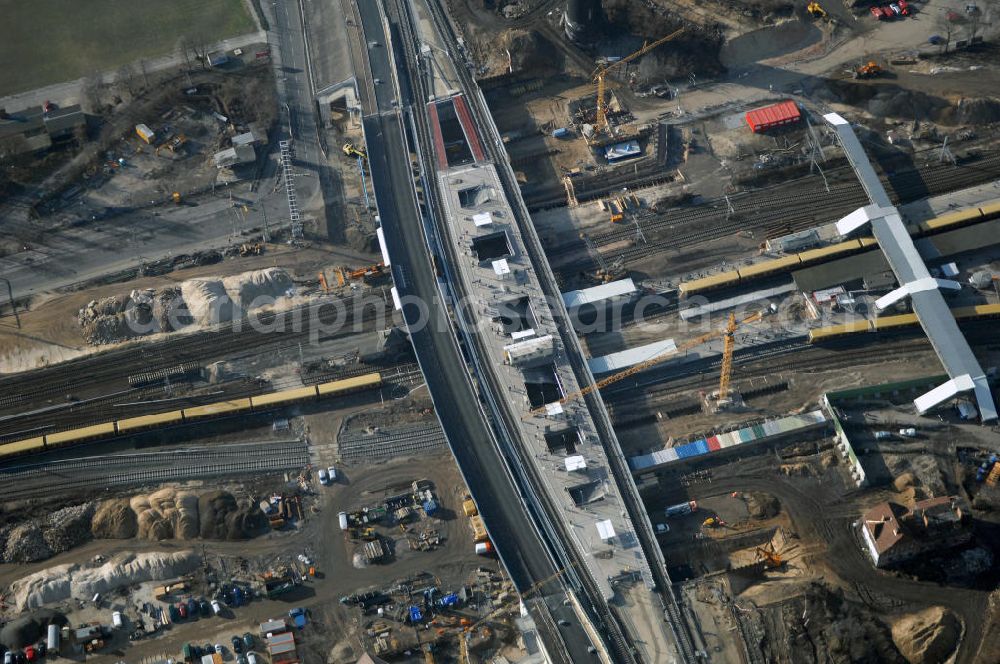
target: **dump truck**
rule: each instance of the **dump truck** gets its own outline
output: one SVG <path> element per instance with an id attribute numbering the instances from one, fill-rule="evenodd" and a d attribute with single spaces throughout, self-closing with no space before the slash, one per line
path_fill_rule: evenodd
<path id="1" fill-rule="evenodd" d="M 472 498 L 467 496 L 463 503 L 463 513 L 468 517 L 478 516 L 478 509 L 475 503 Z"/>
<path id="2" fill-rule="evenodd" d="M 867 79 L 879 77 L 882 73 L 882 67 L 877 63 L 873 61 L 869 61 L 854 70 L 854 78 L 859 79 Z"/>
<path id="3" fill-rule="evenodd" d="M 697 508 L 697 501 L 691 501 L 670 506 L 665 509 L 665 515 L 668 517 L 673 517 L 682 516 L 693 513 Z"/>
<path id="4" fill-rule="evenodd" d="M 480 516 L 477 515 L 470 518 L 470 524 L 473 530 L 474 542 L 482 542 L 488 540 L 488 534 L 486 530 L 484 522 Z"/>
<path id="5" fill-rule="evenodd" d="M 156 133 L 145 124 L 140 123 L 135 126 L 135 132 L 146 144 L 154 144 L 156 137 Z"/>

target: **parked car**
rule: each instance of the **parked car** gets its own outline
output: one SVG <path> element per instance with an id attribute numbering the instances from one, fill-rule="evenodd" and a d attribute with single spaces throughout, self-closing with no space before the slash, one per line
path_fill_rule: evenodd
<path id="1" fill-rule="evenodd" d="M 327 468 L 327 472 L 329 476 L 330 483 L 336 482 L 337 476 L 337 472 L 335 467 L 332 466 Z"/>
<path id="2" fill-rule="evenodd" d="M 318 469 L 318 476 L 319 482 L 323 485 L 329 485 L 329 475 L 325 469 Z"/>
<path id="3" fill-rule="evenodd" d="M 119 611 L 114 611 L 112 615 L 112 626 L 117 629 L 123 628 L 124 624 L 123 614 Z"/>
<path id="4" fill-rule="evenodd" d="M 243 634 L 242 640 L 248 651 L 254 647 L 254 639 L 253 635 L 249 632 Z"/>
<path id="5" fill-rule="evenodd" d="M 188 614 L 187 606 L 184 602 L 177 604 L 177 610 L 181 618 L 183 619 L 187 618 Z"/>
<path id="6" fill-rule="evenodd" d="M 222 611 L 222 606 L 218 600 L 213 600 L 211 603 L 212 612 L 216 615 L 219 615 Z"/>
<path id="7" fill-rule="evenodd" d="M 209 617 L 213 614 L 213 610 L 211 606 L 205 599 L 201 599 L 199 603 L 199 608 L 201 616 L 205 617 Z"/>
<path id="8" fill-rule="evenodd" d="M 243 644 L 239 636 L 233 636 L 231 639 L 232 647 L 235 654 L 241 654 L 243 650 Z"/>

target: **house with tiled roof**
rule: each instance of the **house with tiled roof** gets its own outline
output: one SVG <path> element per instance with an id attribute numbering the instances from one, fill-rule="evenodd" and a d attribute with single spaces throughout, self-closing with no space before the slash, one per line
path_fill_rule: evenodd
<path id="1" fill-rule="evenodd" d="M 916 502 L 911 509 L 889 501 L 877 505 L 864 514 L 858 525 L 868 553 L 877 567 L 887 567 L 907 561 L 928 553 L 945 550 L 968 542 L 972 536 L 969 505 L 959 496 L 945 496 Z"/>

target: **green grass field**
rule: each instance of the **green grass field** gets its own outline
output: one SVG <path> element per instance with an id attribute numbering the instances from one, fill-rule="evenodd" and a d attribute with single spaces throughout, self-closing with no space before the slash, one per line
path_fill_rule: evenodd
<path id="1" fill-rule="evenodd" d="M 126 63 L 172 54 L 181 38 L 186 36 L 194 43 L 208 44 L 230 37 L 254 31 L 256 26 L 241 0 L 0 0 L 0 96 L 80 78 L 91 72 L 114 69 Z"/>

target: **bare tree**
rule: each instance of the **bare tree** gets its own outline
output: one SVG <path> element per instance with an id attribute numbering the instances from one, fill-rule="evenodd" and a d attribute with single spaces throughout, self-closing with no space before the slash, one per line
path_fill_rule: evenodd
<path id="1" fill-rule="evenodd" d="M 975 38 L 981 23 L 982 15 L 981 9 L 976 5 L 968 5 L 966 11 L 967 18 L 966 20 L 970 44 Z"/>
<path id="2" fill-rule="evenodd" d="M 100 114 L 102 103 L 101 97 L 103 82 L 101 75 L 97 71 L 92 71 L 84 77 L 81 93 L 83 104 L 88 112 L 95 114 Z"/>
<path id="3" fill-rule="evenodd" d="M 117 72 L 116 80 L 120 88 L 128 92 L 129 96 L 135 97 L 135 71 L 131 64 L 126 63 L 120 66 Z"/>
<path id="4" fill-rule="evenodd" d="M 955 23 L 954 18 L 956 14 L 951 8 L 943 8 L 936 21 L 937 26 L 942 34 L 943 41 L 942 46 L 942 52 L 947 53 L 949 49 L 955 27 Z"/>

